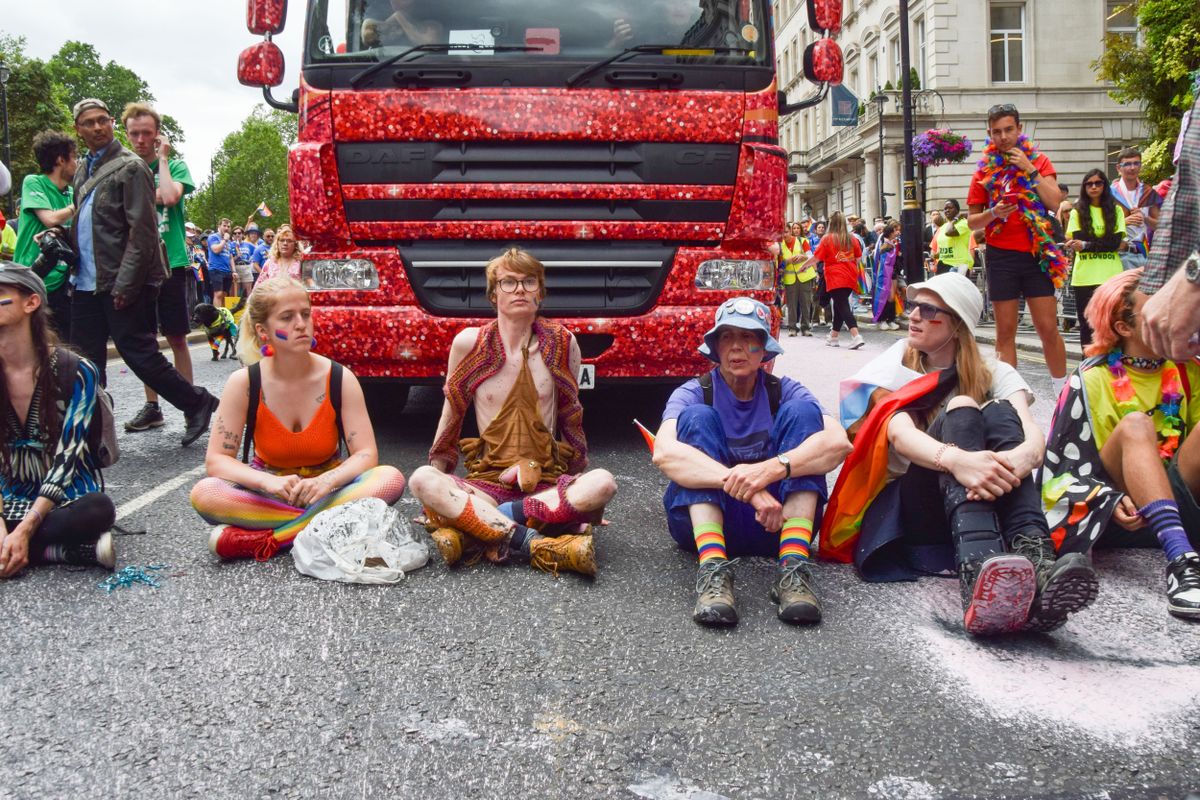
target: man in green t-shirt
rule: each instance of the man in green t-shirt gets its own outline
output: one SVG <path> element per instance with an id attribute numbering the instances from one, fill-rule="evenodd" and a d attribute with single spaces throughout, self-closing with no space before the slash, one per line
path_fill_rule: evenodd
<path id="1" fill-rule="evenodd" d="M 73 136 L 57 131 L 48 130 L 35 135 L 32 148 L 41 173 L 26 176 L 22 182 L 19 222 L 13 260 L 19 264 L 32 267 L 41 252 L 36 236 L 51 227 L 69 226 L 74 211 L 72 182 L 77 168 L 77 143 Z M 69 329 L 71 301 L 67 284 L 69 266 L 60 261 L 43 278 L 47 291 L 48 305 L 61 338 L 70 341 Z"/>
<path id="2" fill-rule="evenodd" d="M 194 183 L 187 166 L 181 159 L 170 159 L 171 148 L 161 130 L 161 117 L 153 107 L 144 103 L 129 103 L 124 108 L 122 119 L 132 150 L 147 163 L 155 177 L 157 209 L 160 235 L 165 245 L 170 276 L 160 288 L 157 303 L 159 327 L 173 351 L 175 369 L 190 383 L 194 380 L 187 335 L 191 328 L 191 314 L 187 302 L 187 280 L 190 273 L 191 257 L 186 243 L 184 197 L 195 189 Z M 165 422 L 158 401 L 158 396 L 150 387 L 145 386 L 146 403 L 133 419 L 125 423 L 125 431 L 134 432 L 163 426 Z"/>

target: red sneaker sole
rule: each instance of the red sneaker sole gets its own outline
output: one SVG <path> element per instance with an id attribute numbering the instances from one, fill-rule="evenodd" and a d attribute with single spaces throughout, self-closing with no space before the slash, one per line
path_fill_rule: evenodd
<path id="1" fill-rule="evenodd" d="M 1037 587 L 1036 575 L 1032 563 L 1024 557 L 1014 555 L 990 557 L 984 564 L 976 581 L 971 601 L 964 615 L 964 626 L 971 635 L 984 636 L 1013 632 L 1022 629 L 1028 618 Z"/>

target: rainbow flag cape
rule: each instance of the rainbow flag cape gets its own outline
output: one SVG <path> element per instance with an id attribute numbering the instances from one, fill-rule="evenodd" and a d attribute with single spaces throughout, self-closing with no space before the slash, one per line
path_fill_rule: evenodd
<path id="1" fill-rule="evenodd" d="M 894 248 L 888 251 L 883 251 L 879 254 L 872 305 L 873 321 L 879 322 L 888 303 L 897 304 L 897 314 L 902 313 L 903 307 L 898 301 L 895 278 L 895 272 L 898 261 L 898 248 Z"/>
<path id="2" fill-rule="evenodd" d="M 881 365 L 868 365 L 868 369 L 887 370 L 891 374 L 881 376 L 886 383 L 871 383 L 881 377 L 860 374 L 848 380 L 851 385 L 843 389 L 842 416 L 844 424 L 847 416 L 846 399 L 856 399 L 861 405 L 864 395 L 875 403 L 857 426 L 852 453 L 843 466 L 826 507 L 820 531 L 819 554 L 821 558 L 848 563 L 854 561 L 864 516 L 872 503 L 888 483 L 889 446 L 887 440 L 888 424 L 895 413 L 902 411 L 927 412 L 938 405 L 957 386 L 957 375 L 954 367 L 923 375 L 907 370 L 916 377 L 893 389 L 887 385 L 904 376 L 903 367 L 894 369 L 907 344 L 902 340 L 877 360 Z"/>
<path id="3" fill-rule="evenodd" d="M 633 420 L 643 437 L 651 454 L 653 454 L 656 435 L 651 432 L 639 421 L 636 418 Z"/>

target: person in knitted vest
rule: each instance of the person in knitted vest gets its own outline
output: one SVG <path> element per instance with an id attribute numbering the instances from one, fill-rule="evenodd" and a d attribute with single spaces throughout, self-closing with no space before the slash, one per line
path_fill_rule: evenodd
<path id="1" fill-rule="evenodd" d="M 516 558 L 556 575 L 560 568 L 594 576 L 596 567 L 591 525 L 602 522 L 602 510 L 616 493 L 615 478 L 606 470 L 585 471 L 588 464 L 577 378 L 581 357 L 574 335 L 559 324 L 538 316 L 546 293 L 544 266 L 528 252 L 512 247 L 486 265 L 487 295 L 497 310 L 497 319 L 480 327 L 468 327 L 456 336 L 449 356 L 444 406 L 427 465 L 414 471 L 410 481 L 411 492 L 424 504 L 428 526 L 441 554 L 450 566 L 466 555 L 482 555 L 499 564 Z M 473 403 L 480 436 L 460 440 L 462 422 Z M 461 454 L 466 470 L 465 479 L 453 475 Z"/>

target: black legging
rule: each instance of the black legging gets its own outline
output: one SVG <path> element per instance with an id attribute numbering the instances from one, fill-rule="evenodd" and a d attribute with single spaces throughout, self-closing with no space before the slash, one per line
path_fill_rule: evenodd
<path id="1" fill-rule="evenodd" d="M 840 332 L 843 322 L 849 331 L 857 327 L 857 322 L 851 310 L 849 299 L 852 291 L 849 287 L 829 290 L 829 294 L 833 308 L 832 333 Z"/>
<path id="2" fill-rule="evenodd" d="M 50 511 L 32 536 L 29 545 L 30 563 L 41 562 L 44 549 L 54 545 L 76 545 L 93 543 L 112 526 L 115 520 L 115 508 L 111 499 L 104 493 L 94 492 L 85 495 L 66 505 L 57 507 Z M 9 531 L 15 528 L 21 520 L 5 519 L 4 524 Z"/>
<path id="3" fill-rule="evenodd" d="M 1073 286 L 1072 289 L 1074 294 L 1081 346 L 1085 347 L 1092 343 L 1094 331 L 1086 319 L 1085 312 L 1091 298 L 1098 286 Z"/>
<path id="4" fill-rule="evenodd" d="M 912 464 L 901 480 L 901 515 L 906 536 L 911 545 L 945 544 L 952 541 L 949 517 L 945 510 L 947 494 L 959 494 L 965 499 L 966 490 L 949 475 Z M 943 442 L 956 444 L 963 451 L 990 450 L 994 452 L 1009 450 L 1024 442 L 1024 433 L 1020 419 L 1012 405 L 1005 401 L 990 402 L 982 409 L 958 408 L 939 415 L 929 429 L 929 435 Z M 988 505 L 994 507 L 1005 542 L 1011 544 L 1013 534 L 1035 530 L 1048 537 L 1049 530 L 1032 473 L 1014 490 Z"/>

